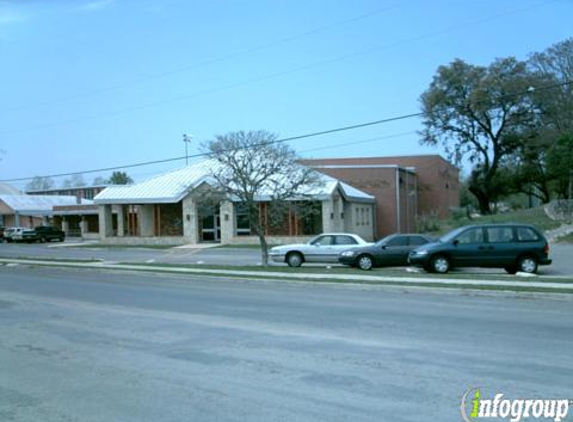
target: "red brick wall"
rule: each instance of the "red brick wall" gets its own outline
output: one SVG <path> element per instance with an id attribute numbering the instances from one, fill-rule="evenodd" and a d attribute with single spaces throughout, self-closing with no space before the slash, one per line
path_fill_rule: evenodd
<path id="1" fill-rule="evenodd" d="M 415 231 L 415 215 L 434 215 L 440 218 L 447 218 L 450 214 L 450 208 L 459 206 L 459 170 L 437 154 L 425 156 L 377 157 L 302 160 L 303 164 L 316 167 L 322 172 L 344 181 L 355 187 L 375 196 L 376 200 L 377 228 L 376 232 L 378 237 L 398 231 L 397 221 L 396 192 L 396 166 L 401 168 L 400 173 L 402 181 L 400 185 L 400 219 L 402 232 Z M 353 168 L 342 167 L 336 168 L 325 168 L 320 166 L 365 166 Z M 404 168 L 414 168 L 415 176 L 405 171 Z M 367 167 L 369 166 L 390 166 L 388 167 Z M 413 194 L 413 190 L 417 190 L 417 195 Z"/>

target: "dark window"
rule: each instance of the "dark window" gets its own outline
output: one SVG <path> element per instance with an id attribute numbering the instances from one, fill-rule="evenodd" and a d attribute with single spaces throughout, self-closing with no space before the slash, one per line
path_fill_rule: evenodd
<path id="1" fill-rule="evenodd" d="M 429 242 L 423 237 L 419 236 L 412 236 L 409 238 L 409 242 L 410 246 L 419 246 L 425 244 Z"/>
<path id="2" fill-rule="evenodd" d="M 459 244 L 469 244 L 480 243 L 484 242 L 483 234 L 483 230 L 480 228 L 472 228 L 474 229 L 469 229 L 461 234 L 456 238 Z"/>
<path id="3" fill-rule="evenodd" d="M 352 245 L 357 244 L 357 241 L 353 238 L 349 236 L 336 236 L 336 244 L 339 245 Z"/>
<path id="4" fill-rule="evenodd" d="M 488 238 L 488 242 L 493 243 L 505 243 L 513 241 L 513 231 L 511 227 L 492 227 L 490 228 L 486 228 Z"/>
<path id="5" fill-rule="evenodd" d="M 517 233 L 517 237 L 518 241 L 537 241 L 539 240 L 539 236 L 533 229 L 526 227 L 518 227 L 516 231 Z"/>
<path id="6" fill-rule="evenodd" d="M 403 236 L 402 236 L 391 239 L 387 242 L 386 246 L 389 247 L 402 247 L 407 246 L 407 237 Z"/>

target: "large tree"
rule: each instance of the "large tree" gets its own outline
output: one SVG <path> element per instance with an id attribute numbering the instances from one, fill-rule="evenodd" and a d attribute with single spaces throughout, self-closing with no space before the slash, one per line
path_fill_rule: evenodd
<path id="1" fill-rule="evenodd" d="M 568 195 L 569 165 L 571 165 L 573 130 L 573 37 L 554 45 L 542 52 L 532 54 L 527 63 L 529 68 L 537 77 L 540 82 L 532 92 L 538 111 L 538 126 L 532 135 L 530 141 L 523 144 L 518 150 L 512 160 L 514 175 L 513 185 L 518 192 L 524 192 L 532 196 L 536 196 L 546 203 L 554 196 L 562 198 Z"/>
<path id="2" fill-rule="evenodd" d="M 573 37 L 547 48 L 544 52 L 532 54 L 528 61 L 530 69 L 544 79 L 548 85 L 553 84 L 553 89 L 541 90 L 537 93 L 537 101 L 541 106 L 543 112 L 542 116 L 544 129 L 548 131 L 557 132 L 557 137 L 573 133 Z"/>
<path id="3" fill-rule="evenodd" d="M 125 172 L 118 171 L 114 171 L 109 179 L 109 184 L 121 185 L 133 184 L 133 179 Z"/>
<path id="4" fill-rule="evenodd" d="M 433 145 L 442 143 L 451 160 L 459 164 L 466 158 L 474 166 L 469 181 L 469 190 L 477 199 L 481 213 L 491 213 L 491 203 L 495 196 L 499 196 L 499 184 L 495 181 L 496 175 L 506 158 L 512 154 L 530 137 L 538 119 L 530 88 L 537 80 L 524 63 L 513 58 L 497 59 L 488 67 L 472 65 L 458 59 L 446 66 L 440 66 L 429 87 L 420 98 L 423 115 L 422 143 Z"/>
<path id="5" fill-rule="evenodd" d="M 251 228 L 259 239 L 263 266 L 268 264 L 268 244 L 266 240 L 266 227 L 259 214 L 259 202 L 263 200 L 270 203 L 271 207 L 289 200 L 302 199 L 309 194 L 312 188 L 320 185 L 320 179 L 315 171 L 298 164 L 298 157 L 292 148 L 285 144 L 277 141 L 277 135 L 266 131 L 238 131 L 219 136 L 202 146 L 218 164 L 214 168 L 212 175 L 216 182 L 215 188 L 225 197 L 241 203 L 244 208 Z"/>

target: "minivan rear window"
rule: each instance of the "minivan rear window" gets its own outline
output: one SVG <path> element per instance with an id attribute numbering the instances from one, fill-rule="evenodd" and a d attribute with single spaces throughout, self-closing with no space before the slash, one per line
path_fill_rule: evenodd
<path id="1" fill-rule="evenodd" d="M 538 241 L 539 239 L 539 235 L 532 229 L 528 227 L 518 227 L 517 230 L 517 237 L 518 241 Z"/>

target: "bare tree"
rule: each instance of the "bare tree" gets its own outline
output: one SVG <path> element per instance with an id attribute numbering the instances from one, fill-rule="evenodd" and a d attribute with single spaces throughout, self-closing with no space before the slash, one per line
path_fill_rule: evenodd
<path id="1" fill-rule="evenodd" d="M 218 163 L 212 173 L 218 188 L 226 197 L 243 204 L 252 230 L 260 240 L 262 264 L 266 266 L 268 262 L 268 244 L 266 240 L 266 227 L 259 217 L 259 202 L 264 201 L 275 205 L 283 201 L 308 198 L 312 189 L 321 185 L 321 180 L 317 172 L 297 163 L 298 158 L 294 150 L 287 145 L 277 141 L 277 135 L 266 131 L 239 131 L 217 136 L 215 140 L 206 143 L 203 147 L 212 159 Z"/>
<path id="2" fill-rule="evenodd" d="M 53 180 L 49 177 L 36 176 L 26 185 L 25 190 L 29 192 L 37 191 L 41 191 L 48 190 L 54 188 L 55 184 Z"/>
<path id="3" fill-rule="evenodd" d="M 73 174 L 70 178 L 66 179 L 62 182 L 62 188 L 71 188 L 87 186 L 82 173 L 75 173 L 77 174 Z"/>

